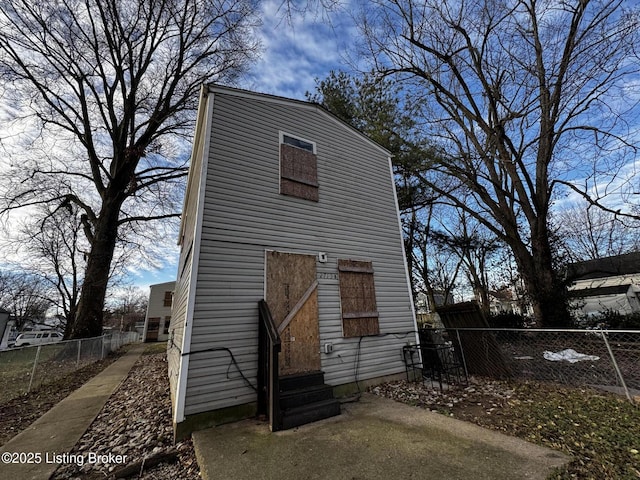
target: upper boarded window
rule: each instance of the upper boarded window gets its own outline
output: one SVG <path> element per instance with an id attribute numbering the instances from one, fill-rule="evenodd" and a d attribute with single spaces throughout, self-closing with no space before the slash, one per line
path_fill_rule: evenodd
<path id="1" fill-rule="evenodd" d="M 344 337 L 355 337 L 379 334 L 378 312 L 376 302 L 373 265 L 370 261 L 338 260 L 339 277 L 343 332 Z"/>
<path id="2" fill-rule="evenodd" d="M 173 292 L 171 291 L 165 291 L 164 294 L 163 306 L 166 307 L 170 307 L 172 306 L 172 302 Z"/>
<path id="3" fill-rule="evenodd" d="M 281 133 L 280 152 L 280 193 L 317 202 L 318 198 L 317 161 L 316 148 L 314 143 Z"/>

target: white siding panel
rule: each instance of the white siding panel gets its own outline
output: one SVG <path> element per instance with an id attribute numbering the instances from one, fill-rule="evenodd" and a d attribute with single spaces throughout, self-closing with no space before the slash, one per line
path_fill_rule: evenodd
<path id="1" fill-rule="evenodd" d="M 245 376 L 255 385 L 257 364 L 257 304 L 264 294 L 264 250 L 276 250 L 315 255 L 320 251 L 328 253 L 328 263 L 317 263 L 320 328 L 320 343 L 333 343 L 334 353 L 320 355 L 327 383 L 337 385 L 354 381 L 357 369 L 359 380 L 403 372 L 402 346 L 415 338 L 415 328 L 405 270 L 394 195 L 387 157 L 369 142 L 317 110 L 292 104 L 288 105 L 216 92 L 204 213 L 191 350 L 195 351 L 212 349 L 216 351 L 191 355 L 185 413 L 192 414 L 256 400 L 255 391 L 241 378 L 227 350 L 231 351 Z M 373 261 L 381 337 L 343 338 L 337 269 L 337 260 L 343 258 Z M 319 202 L 313 202 L 279 194 L 279 135 L 280 131 L 317 143 Z"/>

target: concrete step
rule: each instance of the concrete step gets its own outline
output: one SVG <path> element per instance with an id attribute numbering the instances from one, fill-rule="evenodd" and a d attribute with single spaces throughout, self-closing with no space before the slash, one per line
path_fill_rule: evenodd
<path id="1" fill-rule="evenodd" d="M 281 393 L 280 402 L 281 408 L 284 410 L 293 408 L 308 404 L 319 402 L 325 400 L 333 399 L 333 387 L 325 384 L 320 385 L 314 385 L 299 389 L 286 391 Z"/>
<path id="2" fill-rule="evenodd" d="M 315 371 L 311 372 L 307 372 L 298 374 L 282 376 L 279 379 L 279 383 L 280 391 L 283 392 L 305 388 L 324 384 L 324 373 L 321 371 Z"/>
<path id="3" fill-rule="evenodd" d="M 282 425 L 284 430 L 289 429 L 327 418 L 340 414 L 340 404 L 338 400 L 334 399 L 329 399 L 288 409 L 283 411 Z"/>

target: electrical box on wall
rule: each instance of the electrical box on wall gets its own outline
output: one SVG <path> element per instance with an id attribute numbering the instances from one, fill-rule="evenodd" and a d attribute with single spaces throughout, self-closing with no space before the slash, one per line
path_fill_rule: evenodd
<path id="1" fill-rule="evenodd" d="M 333 352 L 333 345 L 330 343 L 325 343 L 323 347 L 324 347 L 323 349 L 325 354 L 328 354 Z"/>
<path id="2" fill-rule="evenodd" d="M 321 263 L 326 263 L 327 261 L 327 254 L 324 252 L 319 252 L 318 255 L 318 261 Z"/>

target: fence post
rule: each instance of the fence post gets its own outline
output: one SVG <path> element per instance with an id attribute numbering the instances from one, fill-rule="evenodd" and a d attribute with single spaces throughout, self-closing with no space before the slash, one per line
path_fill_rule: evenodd
<path id="1" fill-rule="evenodd" d="M 81 350 L 81 339 L 79 339 L 78 342 L 78 348 L 77 357 L 76 366 L 78 367 L 80 362 Z"/>
<path id="2" fill-rule="evenodd" d="M 602 330 L 600 330 L 601 335 L 607 348 L 609 354 L 616 373 L 621 383 L 623 389 L 628 400 L 633 404 L 634 402 L 630 394 L 623 377 L 616 360 L 607 338 L 605 332 Z"/>
<path id="3" fill-rule="evenodd" d="M 31 389 L 36 370 L 38 360 L 39 360 L 40 353 L 41 349 L 41 345 L 38 345 L 31 374 L 30 380 L 27 392 L 28 394 L 31 390 Z"/>
<path id="4" fill-rule="evenodd" d="M 459 329 L 456 329 L 456 334 L 458 343 L 460 350 L 461 355 L 464 369 L 465 373 L 465 377 L 467 380 L 467 386 L 468 384 L 469 375 L 468 372 L 467 365 L 464 352 L 460 338 L 459 331 Z"/>
<path id="5" fill-rule="evenodd" d="M 101 360 L 104 359 L 105 355 L 105 339 L 106 335 L 103 334 L 101 338 L 102 338 L 101 355 Z"/>

